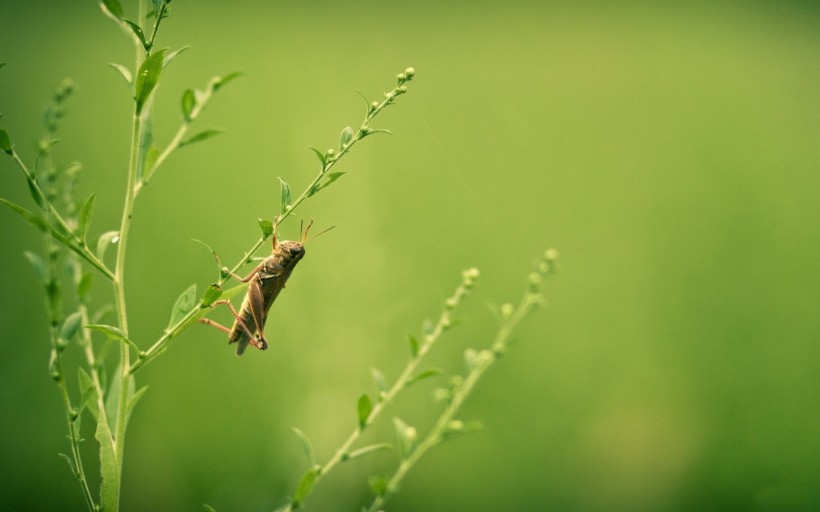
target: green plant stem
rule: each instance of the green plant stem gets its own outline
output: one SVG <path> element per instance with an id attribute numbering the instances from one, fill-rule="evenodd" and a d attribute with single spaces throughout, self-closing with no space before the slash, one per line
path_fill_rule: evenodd
<path id="1" fill-rule="evenodd" d="M 506 350 L 511 334 L 519 323 L 534 306 L 540 302 L 539 296 L 528 291 L 524 296 L 513 314 L 501 327 L 496 335 L 492 345 L 493 351 L 485 350 L 480 353 L 475 367 L 471 370 L 453 395 L 450 402 L 422 442 L 418 444 L 409 456 L 400 463 L 396 471 L 389 481 L 387 485 L 385 494 L 377 496 L 369 508 L 368 512 L 376 512 L 382 509 L 390 495 L 398 490 L 401 482 L 409 471 L 422 456 L 430 449 L 440 443 L 460 409 L 464 401 L 471 393 L 475 385 L 481 378 L 489 367 L 496 362 L 502 353 Z"/>
<path id="2" fill-rule="evenodd" d="M 146 169 L 141 179 L 136 185 L 135 193 L 138 195 L 141 191 L 149 182 L 154 173 L 174 151 L 178 149 L 182 143 L 185 136 L 188 132 L 190 127 L 204 109 L 208 102 L 214 94 L 213 86 L 209 86 L 199 98 L 189 116 L 185 117 L 170 142 L 157 158 L 150 169 Z"/>
<path id="3" fill-rule="evenodd" d="M 126 191 L 119 233 L 115 263 L 115 279 L 113 283 L 115 303 L 119 327 L 127 338 L 129 333 L 124 282 L 127 247 L 136 194 L 136 179 L 140 157 L 140 144 L 143 134 L 143 115 L 149 115 L 150 109 L 145 109 L 141 114 L 135 105 L 132 117 L 132 129 Z M 116 416 L 116 426 L 114 430 L 114 453 L 117 469 L 116 493 L 119 498 L 121 488 L 128 406 L 128 387 L 131 370 L 130 366 L 129 345 L 120 343 L 120 377 L 118 393 L 119 397 Z M 135 69 L 139 70 L 144 59 L 140 44 L 135 43 Z M 138 1 L 139 20 L 144 19 L 144 1 Z"/>
<path id="4" fill-rule="evenodd" d="M 274 228 L 278 227 L 286 217 L 291 215 L 298 206 L 317 191 L 317 187 L 343 156 L 348 153 L 357 142 L 372 133 L 368 130 L 369 123 L 386 107 L 394 102 L 394 100 L 406 91 L 398 86 L 386 95 L 384 100 L 375 106 L 369 107 L 364 121 L 349 143 L 341 147 L 339 152 L 328 157 L 319 173 L 297 198 L 288 206 L 285 215 L 277 216 L 273 221 Z M 132 374 L 152 361 L 165 350 L 170 342 L 200 318 L 206 314 L 208 307 L 203 308 L 195 308 L 182 317 L 175 325 L 170 327 L 150 348 L 142 353 L 131 369 Z M 135 185 L 135 192 L 139 192 L 148 182 L 154 172 L 181 143 L 190 125 L 198 116 L 214 92 L 213 86 L 208 86 L 205 94 L 200 98 L 188 119 L 184 120 L 172 140 L 156 161 L 143 180 Z M 215 285 L 222 287 L 232 274 L 236 274 L 243 266 L 251 261 L 255 253 L 266 241 L 267 237 L 263 236 L 248 250 L 240 261 L 230 270 L 229 275 L 223 275 Z"/>
<path id="5" fill-rule="evenodd" d="M 367 427 L 373 423 L 376 419 L 393 401 L 397 395 L 411 384 L 414 375 L 424 357 L 452 323 L 450 314 L 453 308 L 458 305 L 467 294 L 472 286 L 472 278 L 466 273 L 471 271 L 465 271 L 465 280 L 446 302 L 446 306 L 432 330 L 425 336 L 424 341 L 419 347 L 418 353 L 410 360 L 391 388 L 380 399 L 374 406 L 366 421 L 365 425 L 352 431 L 348 437 L 326 463 L 322 465 L 316 476 L 317 481 L 328 474 L 335 467 L 349 456 L 351 447 L 357 442 Z M 294 504 L 290 503 L 282 511 L 289 512 L 295 509 Z"/>
<path id="6" fill-rule="evenodd" d="M 114 273 L 92 252 L 88 248 L 84 240 L 79 239 L 76 235 L 72 234 L 72 230 L 69 225 L 48 199 L 39 184 L 33 173 L 29 170 L 16 151 L 12 150 L 11 156 L 20 169 L 22 170 L 33 191 L 43 203 L 43 211 L 49 218 L 57 223 L 57 227 L 55 231 L 63 233 L 61 240 L 69 248 L 97 269 L 110 280 L 114 281 Z M 56 232 L 49 235 L 57 237 Z"/>
<path id="7" fill-rule="evenodd" d="M 398 96 L 404 93 L 405 90 L 401 90 L 398 85 L 394 90 L 387 94 L 385 99 L 373 107 L 369 107 L 365 119 L 358 130 L 354 134 L 350 142 L 342 146 L 338 152 L 328 157 L 319 173 L 303 192 L 291 204 L 286 207 L 285 215 L 276 217 L 274 223 L 277 228 L 285 218 L 291 215 L 293 211 L 306 199 L 316 193 L 321 182 L 344 155 L 348 153 L 356 143 L 365 137 L 372 134 L 369 130 L 369 124 L 385 107 L 393 103 Z"/>

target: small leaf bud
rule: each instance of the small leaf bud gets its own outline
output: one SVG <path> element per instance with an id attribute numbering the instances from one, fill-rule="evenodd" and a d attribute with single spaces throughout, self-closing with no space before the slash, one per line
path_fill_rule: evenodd
<path id="1" fill-rule="evenodd" d="M 404 74 L 407 78 L 408 80 L 413 78 L 415 74 L 415 71 L 413 67 L 408 67 L 404 72 Z"/>

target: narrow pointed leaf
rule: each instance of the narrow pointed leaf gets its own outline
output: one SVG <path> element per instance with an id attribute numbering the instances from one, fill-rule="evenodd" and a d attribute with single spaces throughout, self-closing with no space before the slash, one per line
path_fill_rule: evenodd
<path id="1" fill-rule="evenodd" d="M 141 113 L 143 108 L 157 84 L 162 70 L 162 66 L 166 49 L 162 49 L 149 55 L 141 66 L 137 75 L 135 83 L 135 91 L 136 109 L 137 113 Z"/>
<path id="2" fill-rule="evenodd" d="M 141 352 L 138 346 L 123 333 L 118 327 L 100 324 L 89 324 L 84 327 L 103 333 L 110 339 L 122 342 L 128 345 L 135 350 L 138 355 Z"/>
<path id="3" fill-rule="evenodd" d="M 319 159 L 321 163 L 323 168 L 326 166 L 327 158 L 325 153 L 313 147 L 309 147 L 309 149 L 313 151 Z"/>
<path id="4" fill-rule="evenodd" d="M 104 414 L 98 414 L 97 429 L 96 428 L 95 438 L 98 442 L 100 447 L 99 451 L 100 457 L 100 468 L 102 479 L 100 493 L 100 498 L 101 504 L 104 510 L 117 510 L 119 499 L 119 471 L 115 453 L 114 443 L 108 423 Z"/>
<path id="5" fill-rule="evenodd" d="M 117 18 L 122 19 L 124 12 L 119 0 L 102 0 L 102 6 L 112 15 Z"/>
<path id="6" fill-rule="evenodd" d="M 170 53 L 165 57 L 163 63 L 163 67 L 167 67 L 173 59 L 191 47 L 187 45 L 177 50 Z"/>
<path id="7" fill-rule="evenodd" d="M 129 69 L 121 64 L 115 63 L 109 63 L 108 65 L 120 73 L 125 80 L 128 85 L 131 85 L 133 82 L 133 78 L 131 73 Z"/>
<path id="8" fill-rule="evenodd" d="M 398 450 L 401 457 L 404 460 L 411 454 L 415 440 L 416 432 L 414 428 L 409 426 L 402 420 L 398 418 L 394 418 L 394 424 Z"/>
<path id="9" fill-rule="evenodd" d="M 304 473 L 297 485 L 292 501 L 293 508 L 299 508 L 302 504 L 312 491 L 316 483 L 321 467 L 317 465 L 313 465 L 308 471 Z"/>
<path id="10" fill-rule="evenodd" d="M 148 386 L 144 386 L 129 397 L 127 404 L 127 419 L 131 419 L 130 418 L 132 411 L 138 402 L 144 395 L 148 391 Z"/>
<path id="11" fill-rule="evenodd" d="M 203 141 L 221 134 L 223 133 L 223 130 L 217 129 L 208 129 L 198 133 L 186 140 L 180 143 L 178 147 L 182 147 L 199 142 Z"/>
<path id="12" fill-rule="evenodd" d="M 139 25 L 127 19 L 122 20 L 132 29 L 133 33 L 137 36 L 141 43 L 143 47 L 146 51 L 149 51 L 150 47 L 146 39 L 143 31 Z"/>
<path id="13" fill-rule="evenodd" d="M 89 410 L 95 420 L 98 420 L 99 411 L 97 399 L 96 389 L 92 379 L 84 369 L 80 367 L 78 372 L 79 386 L 81 398 L 79 408 L 81 413 L 85 409 Z"/>
<path id="14" fill-rule="evenodd" d="M 17 213 L 30 224 L 44 231 L 54 231 L 46 221 L 46 220 L 39 215 L 34 213 L 23 207 L 7 200 L 3 198 L 0 198 L 0 203 L 5 205 Z"/>
<path id="15" fill-rule="evenodd" d="M 79 475 L 78 474 L 73 461 L 67 454 L 60 452 L 59 451 L 58 456 L 62 457 L 68 464 L 70 469 L 75 476 Z"/>
<path id="16" fill-rule="evenodd" d="M 299 439 L 302 445 L 303 450 L 309 463 L 311 467 L 315 466 L 314 450 L 312 444 L 304 433 L 300 429 L 293 427 L 292 429 Z"/>
<path id="17" fill-rule="evenodd" d="M 368 394 L 364 393 L 360 397 L 357 404 L 357 409 L 359 425 L 359 429 L 364 429 L 367 424 L 370 415 L 373 409 L 372 401 Z"/>
<path id="18" fill-rule="evenodd" d="M 265 239 L 269 238 L 273 233 L 273 225 L 271 221 L 264 219 L 259 218 L 258 221 L 258 225 L 260 228 Z"/>
<path id="19" fill-rule="evenodd" d="M 376 368 L 372 368 L 371 371 L 375 384 L 378 395 L 379 402 L 387 391 L 387 387 L 385 378 L 382 372 Z"/>
<path id="20" fill-rule="evenodd" d="M 76 311 L 67 317 L 62 326 L 60 332 L 60 338 L 66 342 L 70 342 L 78 332 L 82 322 L 82 314 L 80 311 Z"/>
<path id="21" fill-rule="evenodd" d="M 7 153 L 9 155 L 13 153 L 11 140 L 8 134 L 5 129 L 0 129 L 0 149 Z"/>
<path id="22" fill-rule="evenodd" d="M 347 127 L 343 129 L 340 135 L 340 145 L 339 143 L 340 150 L 343 149 L 352 141 L 354 133 L 352 127 Z"/>
<path id="23" fill-rule="evenodd" d="M 244 73 L 236 71 L 228 74 L 223 77 L 215 77 L 212 83 L 214 93 L 230 82 L 239 77 Z"/>
<path id="24" fill-rule="evenodd" d="M 26 251 L 24 255 L 34 268 L 37 275 L 40 279 L 43 284 L 46 284 L 50 281 L 49 272 L 42 258 L 38 255 L 32 252 Z"/>
<path id="25" fill-rule="evenodd" d="M 417 338 L 412 334 L 408 332 L 407 336 L 409 344 L 412 357 L 414 358 L 418 357 L 419 351 L 419 343 Z"/>
<path id="26" fill-rule="evenodd" d="M 90 219 L 93 213 L 95 202 L 95 195 L 93 192 L 82 206 L 79 217 L 79 225 L 78 234 L 81 240 L 85 243 L 88 231 Z"/>
<path id="27" fill-rule="evenodd" d="M 286 181 L 279 177 L 280 185 L 280 213 L 283 217 L 287 212 L 292 199 L 290 187 Z"/>
<path id="28" fill-rule="evenodd" d="M 104 233 L 99 237 L 97 245 L 96 253 L 99 259 L 103 260 L 106 251 L 109 245 L 118 241 L 119 231 L 109 231 Z"/>
<path id="29" fill-rule="evenodd" d="M 369 445 L 356 450 L 346 455 L 345 460 L 350 460 L 354 459 L 379 451 L 389 450 L 394 448 L 393 446 L 387 443 L 378 443 L 380 444 Z"/>
<path id="30" fill-rule="evenodd" d="M 224 290 L 217 284 L 215 283 L 210 285 L 203 295 L 203 296 L 200 302 L 200 307 L 204 308 L 208 307 L 218 300 L 221 296 Z"/>
<path id="31" fill-rule="evenodd" d="M 182 94 L 181 104 L 183 115 L 186 121 L 191 121 L 191 115 L 196 105 L 196 97 L 194 92 L 192 89 L 188 89 Z"/>
<path id="32" fill-rule="evenodd" d="M 438 375 L 442 374 L 444 370 L 437 368 L 433 368 L 424 371 L 414 376 L 408 380 L 407 384 L 408 386 L 424 379 Z"/>
<path id="33" fill-rule="evenodd" d="M 86 300 L 91 289 L 91 286 L 93 282 L 93 274 L 90 272 L 83 273 L 77 286 L 77 294 L 80 300 Z"/>
<path id="34" fill-rule="evenodd" d="M 191 284 L 177 299 L 173 307 L 168 325 L 168 330 L 175 325 L 192 310 L 197 306 L 197 288 L 196 284 Z"/>

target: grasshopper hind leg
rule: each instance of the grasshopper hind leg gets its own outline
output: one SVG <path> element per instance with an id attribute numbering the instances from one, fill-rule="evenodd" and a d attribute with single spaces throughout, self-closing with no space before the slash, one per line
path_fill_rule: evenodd
<path id="1" fill-rule="evenodd" d="M 229 300 L 221 300 L 214 303 L 211 307 L 221 304 L 226 305 L 230 310 L 235 319 L 235 323 L 232 329 L 207 318 L 201 318 L 198 322 L 209 325 L 229 334 L 229 344 L 234 342 L 238 343 L 236 351 L 237 356 L 242 355 L 249 344 L 260 350 L 266 350 L 268 345 L 264 337 L 254 334 L 245 321 L 241 317 Z"/>

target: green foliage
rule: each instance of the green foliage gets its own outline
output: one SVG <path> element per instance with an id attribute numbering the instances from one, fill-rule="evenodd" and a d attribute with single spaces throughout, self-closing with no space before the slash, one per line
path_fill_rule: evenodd
<path id="1" fill-rule="evenodd" d="M 213 138 L 223 131 L 213 128 L 187 133 L 214 94 L 242 74 L 235 72 L 211 78 L 203 90 L 185 89 L 180 99 L 181 121 L 173 137 L 166 142 L 154 139 L 152 106 L 166 67 L 189 48 L 154 49 L 161 22 L 169 16 L 168 0 L 152 0 L 153 11 L 145 15 L 144 3 L 139 5 L 138 14 L 128 19 L 119 0 L 101 0 L 102 11 L 136 43 L 136 69 L 110 63 L 132 90 L 134 103 L 127 184 L 120 224 L 100 233 L 92 252 L 88 241 L 98 193 L 91 193 L 84 201 L 73 198 L 80 165 L 74 162 L 61 166 L 54 162 L 55 135 L 74 87 L 70 81 L 64 82 L 54 95 L 44 118 L 45 135 L 37 144 L 37 162 L 31 169 L 16 152 L 9 133 L 0 129 L 0 147 L 22 172 L 34 206 L 30 209 L 0 197 L 2 203 L 44 234 L 43 255 L 26 254 L 46 292 L 51 346 L 48 368 L 62 395 L 71 453 L 63 455 L 80 485 L 89 510 L 117 511 L 120 505 L 125 440 L 129 419 L 148 387 L 138 388 L 133 375 L 166 351 L 172 341 L 218 304 L 227 303 L 241 288 L 224 289 L 224 284 L 253 259 L 257 250 L 303 202 L 335 184 L 346 172 L 336 168 L 360 141 L 376 133 L 391 133 L 372 126 L 378 115 L 405 93 L 416 72 L 410 67 L 397 75 L 395 85 L 376 102 L 365 98 L 365 114 L 361 124 L 342 128 L 336 146 L 324 151 L 311 148 L 321 164 L 314 178 L 300 193 L 295 193 L 284 177 L 280 177 L 280 213 L 271 220 L 258 220 L 261 236 L 232 267 L 223 267 L 216 253 L 206 244 L 219 266 L 219 278 L 199 296 L 194 283 L 177 297 L 164 330 L 143 350 L 129 329 L 125 289 L 125 263 L 135 203 L 142 189 L 175 150 Z M 462 281 L 436 321 L 424 321 L 420 336 L 408 335 L 411 357 L 402 373 L 390 385 L 381 370 L 371 370 L 377 394 L 361 393 L 356 403 L 356 428 L 325 464 L 316 463 L 313 445 L 301 431 L 294 428 L 310 466 L 299 478 L 285 511 L 302 507 L 322 478 L 340 463 L 394 449 L 401 463 L 395 475 L 371 477 L 368 482 L 378 500 L 385 500 L 396 490 L 403 475 L 431 445 L 471 429 L 452 417 L 466 394 L 473 375 L 479 375 L 505 346 L 501 341 L 494 345 L 495 352 L 483 351 L 466 353 L 469 372 L 461 386 L 453 386 L 439 427 L 435 427 L 428 436 L 420 439 L 417 429 L 398 417 L 393 419 L 394 442 L 358 443 L 363 432 L 412 384 L 441 375 L 445 370 L 420 366 L 426 355 L 444 333 L 456 325 L 450 313 L 470 291 L 478 274 L 473 268 L 462 275 Z M 99 493 L 94 493 L 84 470 L 80 430 L 82 416 L 94 418 L 100 472 Z M 90 315 L 88 301 L 94 270 L 111 283 L 116 320 L 100 322 L 101 313 Z M 78 351 L 78 357 L 64 360 L 62 355 L 69 347 Z M 540 281 L 531 280 L 531 295 L 536 296 Z M 112 346 L 119 356 L 117 362 L 108 359 Z M 92 336 L 107 341 L 93 342 Z M 61 288 L 68 283 L 68 294 Z"/>

